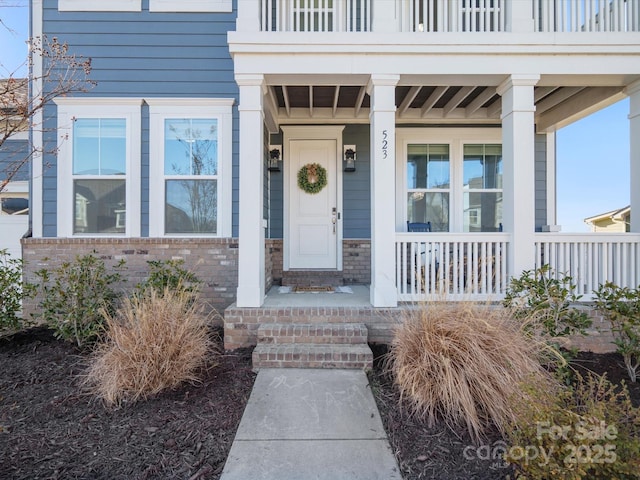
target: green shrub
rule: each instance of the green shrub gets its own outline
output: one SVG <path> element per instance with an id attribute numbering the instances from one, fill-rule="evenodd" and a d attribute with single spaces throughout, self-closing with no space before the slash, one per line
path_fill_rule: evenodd
<path id="1" fill-rule="evenodd" d="M 553 394 L 539 389 L 537 385 L 525 384 L 522 388 L 529 393 L 527 401 L 522 402 L 520 398 L 511 405 L 518 414 L 516 420 L 507 431 L 508 446 L 504 460 L 516 466 L 517 478 L 533 480 L 562 479 L 570 480 L 587 479 L 623 479 L 640 478 L 640 410 L 632 406 L 628 392 L 624 386 L 620 388 L 612 384 L 606 377 L 590 374 L 585 378 L 576 373 L 575 387 L 562 390 Z"/>
<path id="2" fill-rule="evenodd" d="M 53 270 L 42 269 L 35 273 L 41 281 L 40 293 L 41 299 L 39 303 L 40 311 L 38 316 L 54 330 L 56 337 L 75 342 L 80 347 L 84 347 L 96 341 L 103 330 L 104 317 L 102 312 L 113 313 L 119 296 L 113 289 L 113 285 L 123 280 L 119 271 L 124 265 L 124 260 L 118 263 L 114 272 L 108 274 L 104 261 L 93 254 L 77 256 L 74 261 L 64 263 Z"/>
<path id="3" fill-rule="evenodd" d="M 124 400 L 134 402 L 156 394 L 164 390 L 176 387 L 184 382 L 197 380 L 198 369 L 206 364 L 213 347 L 209 337 L 206 317 L 201 306 L 197 306 L 191 293 L 180 289 L 174 290 L 167 287 L 160 294 L 153 289 L 147 290 L 143 294 L 124 299 L 121 307 L 112 315 L 105 313 L 107 328 L 105 341 L 95 349 L 85 382 L 97 396 L 108 405 L 118 405 Z"/>
<path id="4" fill-rule="evenodd" d="M 557 338 L 577 334 L 585 334 L 586 329 L 591 326 L 591 321 L 586 312 L 571 305 L 580 300 L 581 296 L 575 293 L 576 288 L 571 277 L 565 274 L 558 274 L 551 269 L 549 265 L 545 265 L 534 271 L 524 271 L 519 278 L 513 278 L 508 286 L 503 304 L 511 309 L 516 318 L 533 319 L 529 325 L 529 329 L 541 329 L 543 335 L 552 340 Z"/>
<path id="5" fill-rule="evenodd" d="M 136 286 L 136 295 L 151 289 L 158 293 L 163 294 L 165 289 L 178 290 L 195 293 L 198 289 L 200 281 L 193 272 L 183 268 L 184 260 L 168 260 L 164 261 L 148 261 L 149 269 L 149 275 L 147 279 Z"/>
<path id="6" fill-rule="evenodd" d="M 23 260 L 11 257 L 6 249 L 0 249 L 0 329 L 4 329 L 15 330 L 21 328 L 25 322 L 20 315 L 23 300 L 29 298 L 33 295 L 34 286 L 30 284 L 23 282 L 22 275 Z"/>
<path id="7" fill-rule="evenodd" d="M 508 402 L 509 398 L 520 394 L 519 384 L 527 378 L 545 391 L 554 391 L 556 382 L 551 375 L 541 367 L 540 357 L 546 355 L 547 345 L 530 338 L 523 333 L 520 322 L 514 320 L 505 309 L 465 302 L 453 304 L 429 304 L 417 309 L 405 311 L 392 343 L 387 359 L 387 364 L 400 391 L 402 400 L 414 414 L 424 419 L 432 426 L 436 420 L 444 420 L 447 424 L 465 426 L 476 443 L 493 424 L 503 432 L 514 418 L 515 413 Z"/>
<path id="8" fill-rule="evenodd" d="M 617 350 L 623 357 L 628 374 L 632 382 L 636 382 L 638 371 L 640 367 L 640 287 L 634 289 L 622 288 L 608 281 L 594 292 L 596 298 L 595 302 L 597 310 L 609 320 Z"/>

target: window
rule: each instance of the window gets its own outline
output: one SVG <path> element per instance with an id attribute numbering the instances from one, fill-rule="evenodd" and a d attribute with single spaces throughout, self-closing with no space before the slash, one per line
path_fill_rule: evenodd
<path id="1" fill-rule="evenodd" d="M 496 232 L 501 230 L 502 214 L 502 146 L 497 144 L 464 144 L 463 171 L 463 232 Z"/>
<path id="2" fill-rule="evenodd" d="M 408 144 L 407 167 L 407 221 L 412 222 L 431 222 L 431 231 L 449 231 L 450 164 L 449 153 L 449 145 L 437 144 Z"/>
<path id="3" fill-rule="evenodd" d="M 151 99 L 150 104 L 151 126 L 151 181 L 150 234 L 154 236 L 231 236 L 231 108 L 233 100 L 190 100 Z"/>
<path id="4" fill-rule="evenodd" d="M 403 160 L 397 164 L 397 177 L 398 205 L 397 209 L 398 229 L 404 231 L 407 222 L 430 223 L 432 232 L 498 232 L 502 230 L 502 161 L 501 130 L 497 128 L 456 129 L 452 128 L 399 128 L 396 134 L 397 158 Z"/>
<path id="5" fill-rule="evenodd" d="M 56 99 L 58 106 L 58 129 L 63 136 L 58 158 L 58 236 L 140 236 L 140 99 Z"/>

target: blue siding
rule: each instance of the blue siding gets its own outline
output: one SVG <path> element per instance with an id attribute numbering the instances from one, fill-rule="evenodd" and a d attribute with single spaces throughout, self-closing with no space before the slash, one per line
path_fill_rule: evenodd
<path id="1" fill-rule="evenodd" d="M 236 7 L 229 13 L 153 13 L 148 11 L 148 1 L 143 1 L 143 12 L 57 12 L 57 0 L 44 0 L 44 33 L 68 44 L 70 52 L 92 60 L 91 80 L 96 81 L 98 86 L 80 95 L 91 97 L 178 97 L 233 98 L 238 102 L 238 88 L 234 80 L 233 65 L 227 45 L 227 31 L 235 29 Z M 56 236 L 56 157 L 50 154 L 45 156 L 44 189 L 44 219 L 43 232 L 46 237 Z M 148 108 L 143 107 L 142 113 L 141 178 L 142 206 L 142 236 L 149 236 L 149 123 Z M 233 235 L 237 236 L 238 214 L 238 109 L 233 107 Z M 56 140 L 55 104 L 45 108 L 45 144 L 54 145 Z"/>
<path id="2" fill-rule="evenodd" d="M 29 155 L 29 144 L 27 140 L 6 140 L 0 147 L 0 179 L 4 181 L 19 165 L 19 164 L 27 159 Z M 25 162 L 14 175 L 12 178 L 13 181 L 26 181 L 29 177 L 29 167 L 28 162 Z"/>
<path id="3" fill-rule="evenodd" d="M 350 125 L 343 130 L 343 143 L 356 145 L 357 158 L 356 163 L 356 172 L 343 172 L 343 236 L 347 239 L 367 239 L 371 237 L 371 225 L 370 210 L 371 206 L 370 193 L 370 125 Z M 395 199 L 389 199 L 392 203 Z"/>

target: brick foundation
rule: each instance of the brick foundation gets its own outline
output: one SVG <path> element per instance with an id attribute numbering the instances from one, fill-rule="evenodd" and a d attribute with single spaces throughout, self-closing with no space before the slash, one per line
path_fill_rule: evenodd
<path id="1" fill-rule="evenodd" d="M 368 285 L 371 281 L 371 244 L 369 239 L 347 239 L 343 241 L 343 259 L 342 284 L 347 285 Z M 267 281 L 267 286 L 276 285 L 281 285 L 283 277 L 283 243 L 282 239 L 267 239 L 266 244 L 267 270 L 271 273 L 266 278 L 272 282 Z"/>
<path id="2" fill-rule="evenodd" d="M 90 239 L 86 238 L 62 239 L 47 238 L 39 239 L 22 239 L 25 279 L 30 282 L 38 282 L 35 272 L 43 268 L 54 269 L 66 261 L 72 260 L 76 257 L 94 253 L 105 261 L 108 268 L 113 267 L 121 260 L 126 260 L 126 269 L 121 273 L 126 279 L 120 287 L 127 291 L 146 278 L 149 269 L 147 262 L 151 260 L 184 260 L 184 268 L 193 272 L 202 282 L 202 298 L 210 306 L 221 314 L 226 307 L 235 301 L 237 285 L 237 269 L 238 243 L 236 239 L 188 239 L 112 238 Z M 32 312 L 37 300 L 25 303 L 25 312 Z M 221 324 L 222 320 L 219 316 L 216 322 Z"/>

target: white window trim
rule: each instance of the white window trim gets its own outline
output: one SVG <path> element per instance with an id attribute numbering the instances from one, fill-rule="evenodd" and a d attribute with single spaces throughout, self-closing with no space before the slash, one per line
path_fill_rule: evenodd
<path id="1" fill-rule="evenodd" d="M 150 122 L 150 152 L 149 237 L 232 237 L 232 109 L 235 99 L 169 98 L 146 99 L 149 106 Z M 219 133 L 218 142 L 218 210 L 217 214 L 218 228 L 216 234 L 165 234 L 165 223 L 164 200 L 165 192 L 164 159 L 164 121 L 168 118 L 218 118 Z"/>
<path id="2" fill-rule="evenodd" d="M 152 12 L 232 12 L 232 0 L 149 0 L 149 11 Z"/>
<path id="3" fill-rule="evenodd" d="M 141 230 L 141 112 L 142 98 L 58 98 L 54 100 L 58 107 L 58 148 L 57 175 L 57 237 L 139 237 Z M 72 164 L 73 154 L 73 123 L 75 118 L 125 118 L 127 131 L 126 188 L 126 227 L 124 235 L 112 234 L 73 234 L 74 221 L 73 174 Z"/>
<path id="4" fill-rule="evenodd" d="M 142 0 L 58 0 L 58 10 L 61 11 L 75 12 L 94 11 L 102 11 L 106 12 L 110 11 L 117 12 L 123 11 L 128 12 L 138 12 L 142 10 Z"/>
<path id="5" fill-rule="evenodd" d="M 401 232 L 406 231 L 407 212 L 407 156 L 409 144 L 447 144 L 451 147 L 449 153 L 450 157 L 449 220 L 449 232 L 463 232 L 464 213 L 463 208 L 463 145 L 468 144 L 502 144 L 502 128 L 424 128 L 402 128 L 396 129 L 396 231 Z"/>

